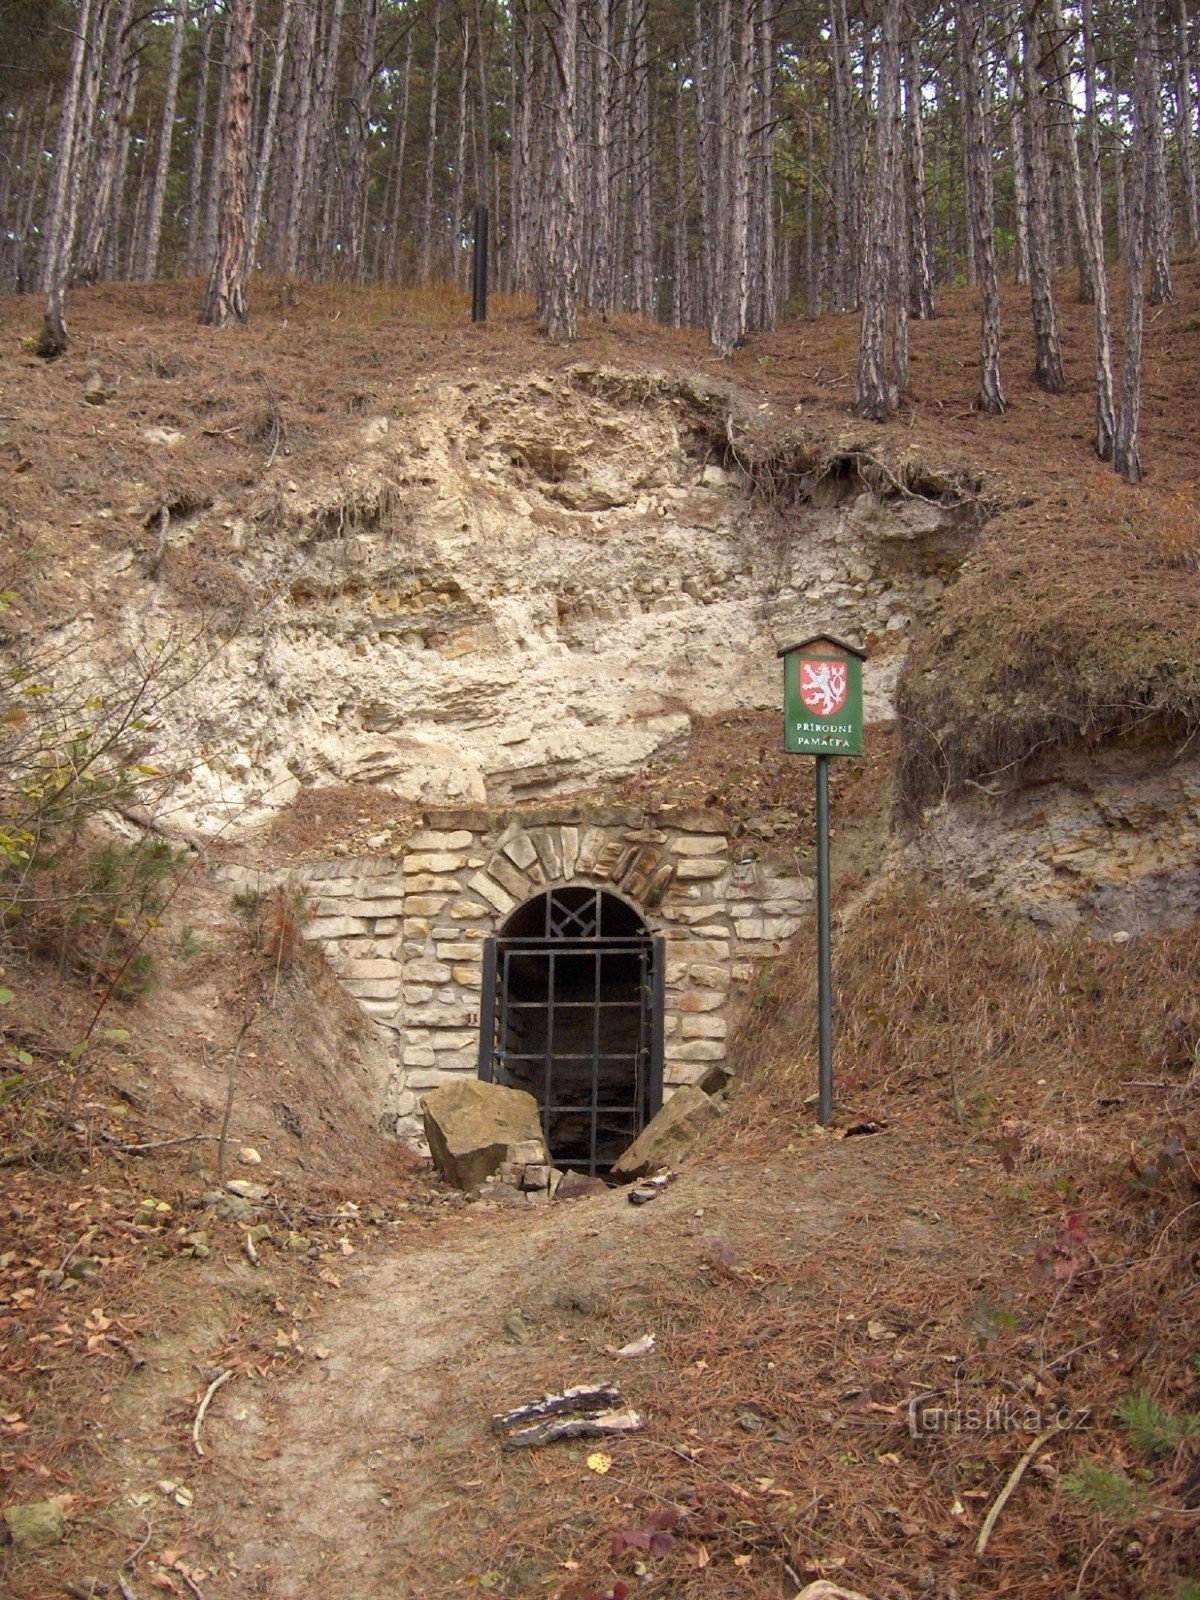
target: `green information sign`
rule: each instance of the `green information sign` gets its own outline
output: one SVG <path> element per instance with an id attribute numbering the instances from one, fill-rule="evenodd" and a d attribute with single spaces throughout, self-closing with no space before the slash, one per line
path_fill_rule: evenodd
<path id="1" fill-rule="evenodd" d="M 785 749 L 791 753 L 854 756 L 862 754 L 863 699 L 862 694 L 863 653 L 830 637 L 819 636 L 779 651 L 784 663 L 785 719 Z"/>

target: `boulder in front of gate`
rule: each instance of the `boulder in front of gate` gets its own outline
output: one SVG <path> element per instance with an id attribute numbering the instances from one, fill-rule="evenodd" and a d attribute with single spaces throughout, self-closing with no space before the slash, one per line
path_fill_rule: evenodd
<path id="1" fill-rule="evenodd" d="M 438 1087 L 422 1097 L 425 1133 L 436 1169 L 446 1181 L 465 1191 L 473 1190 L 507 1162 L 536 1155 L 538 1162 L 550 1165 L 543 1138 L 538 1105 L 532 1094 L 469 1077 L 460 1081 Z"/>
<path id="2" fill-rule="evenodd" d="M 706 1127 L 720 1116 L 721 1111 L 716 1101 L 697 1086 L 683 1086 L 676 1091 L 613 1165 L 611 1176 L 619 1182 L 631 1181 L 671 1166 L 695 1141 Z"/>

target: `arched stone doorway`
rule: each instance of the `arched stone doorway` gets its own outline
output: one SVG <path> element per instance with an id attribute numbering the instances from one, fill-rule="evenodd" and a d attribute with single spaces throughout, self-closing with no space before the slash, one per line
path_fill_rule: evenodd
<path id="1" fill-rule="evenodd" d="M 481 992 L 479 1076 L 533 1093 L 540 1106 L 547 1144 L 557 1166 L 604 1173 L 662 1104 L 664 941 L 652 937 L 640 913 L 616 892 L 591 886 L 567 885 L 534 896 L 510 913 L 497 935 L 485 941 Z"/>

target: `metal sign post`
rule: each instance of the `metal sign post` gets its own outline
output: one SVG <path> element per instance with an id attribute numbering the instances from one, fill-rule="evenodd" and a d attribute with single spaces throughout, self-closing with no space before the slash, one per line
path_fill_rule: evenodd
<path id="1" fill-rule="evenodd" d="M 817 891 L 818 941 L 818 1036 L 819 1050 L 818 1123 L 826 1126 L 832 1117 L 833 1085 L 833 1046 L 828 761 L 831 755 L 860 755 L 862 751 L 862 671 L 865 653 L 830 636 L 814 636 L 777 652 L 784 664 L 785 748 L 790 753 L 814 754 L 816 761 Z"/>
<path id="2" fill-rule="evenodd" d="M 475 207 L 472 273 L 472 321 L 476 323 L 486 322 L 487 316 L 488 274 L 488 248 L 489 216 L 487 206 L 480 204 Z"/>

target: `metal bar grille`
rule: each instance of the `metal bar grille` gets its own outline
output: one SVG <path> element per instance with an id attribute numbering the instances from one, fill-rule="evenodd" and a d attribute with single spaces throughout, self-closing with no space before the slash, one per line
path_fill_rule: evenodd
<path id="1" fill-rule="evenodd" d="M 617 897 L 600 890 L 570 888 L 549 892 L 514 913 L 507 926 L 513 929 L 485 942 L 481 1007 L 480 1076 L 531 1091 L 539 1101 L 546 1142 L 556 1162 L 593 1173 L 607 1169 L 662 1102 L 663 943 L 641 930 L 641 919 Z"/>

